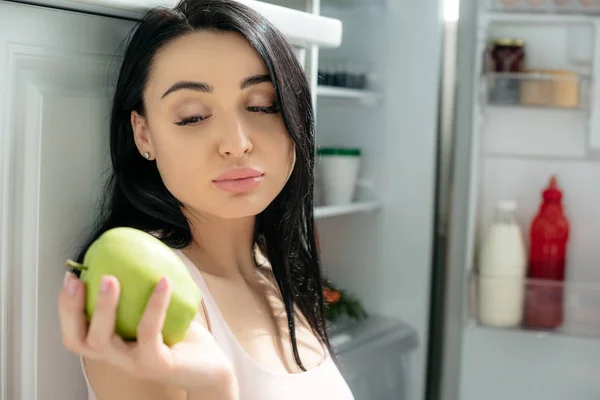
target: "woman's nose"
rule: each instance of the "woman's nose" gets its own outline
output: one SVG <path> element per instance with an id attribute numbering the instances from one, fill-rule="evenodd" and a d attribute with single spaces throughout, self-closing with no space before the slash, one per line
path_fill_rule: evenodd
<path id="1" fill-rule="evenodd" d="M 224 126 L 219 147 L 219 152 L 222 156 L 229 157 L 239 158 L 247 154 L 252 152 L 253 146 L 252 142 L 248 134 L 239 120 L 232 117 Z"/>

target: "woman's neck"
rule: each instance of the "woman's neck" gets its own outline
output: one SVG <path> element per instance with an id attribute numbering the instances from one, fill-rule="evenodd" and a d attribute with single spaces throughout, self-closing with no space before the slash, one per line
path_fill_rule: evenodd
<path id="1" fill-rule="evenodd" d="M 255 217 L 251 217 L 235 219 L 224 219 L 192 213 L 187 216 L 189 221 L 193 240 L 192 244 L 185 250 L 198 264 L 198 268 L 209 274 L 223 278 L 232 279 L 251 276 L 255 271 L 255 265 L 253 253 Z"/>

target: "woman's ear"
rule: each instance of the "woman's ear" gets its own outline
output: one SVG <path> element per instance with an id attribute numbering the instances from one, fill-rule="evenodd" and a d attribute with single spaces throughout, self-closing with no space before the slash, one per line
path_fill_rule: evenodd
<path id="1" fill-rule="evenodd" d="M 153 159 L 154 155 L 154 151 L 151 140 L 149 135 L 149 131 L 147 123 L 145 117 L 141 116 L 138 112 L 132 110 L 130 119 L 133 132 L 134 140 L 139 152 L 145 158 L 149 160 Z"/>

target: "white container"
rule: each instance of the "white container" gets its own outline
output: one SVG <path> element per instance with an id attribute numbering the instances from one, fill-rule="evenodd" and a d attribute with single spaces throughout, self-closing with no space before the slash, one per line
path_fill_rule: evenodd
<path id="1" fill-rule="evenodd" d="M 502 201 L 497 203 L 494 220 L 484 240 L 479 259 L 479 319 L 481 324 L 498 327 L 515 327 L 519 325 L 522 319 L 525 284 L 524 280 L 527 268 L 527 255 L 522 233 L 516 221 L 515 214 L 517 206 L 514 201 Z"/>
<path id="2" fill-rule="evenodd" d="M 320 175 L 320 180 L 324 205 L 341 205 L 351 203 L 354 197 L 361 156 L 361 150 L 353 148 L 321 148 L 318 153 L 319 157 Z"/>

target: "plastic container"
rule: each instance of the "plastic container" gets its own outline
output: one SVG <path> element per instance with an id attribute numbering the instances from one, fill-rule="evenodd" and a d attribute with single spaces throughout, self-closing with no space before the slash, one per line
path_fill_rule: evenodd
<path id="1" fill-rule="evenodd" d="M 524 280 L 527 269 L 527 255 L 522 233 L 516 221 L 515 214 L 517 206 L 515 201 L 499 201 L 496 206 L 496 214 L 482 246 L 479 262 L 479 320 L 481 324 L 496 327 L 517 327 L 522 321 L 525 284 Z"/>
<path id="2" fill-rule="evenodd" d="M 410 384 L 413 379 L 411 367 L 412 354 L 419 344 L 416 330 L 402 321 L 373 314 L 367 320 L 356 323 L 351 322 L 340 329 L 334 329 L 331 334 L 333 346 L 338 356 L 338 365 L 340 372 L 347 382 L 356 400 L 408 400 L 411 392 Z M 345 337 L 342 344 L 335 344 L 341 336 Z"/>
<path id="3" fill-rule="evenodd" d="M 360 167 L 361 153 L 360 149 L 354 148 L 322 148 L 318 150 L 320 171 L 320 181 L 324 206 L 333 205 L 339 205 L 351 203 L 354 197 L 358 172 Z"/>
<path id="4" fill-rule="evenodd" d="M 521 104 L 529 106 L 537 106 L 567 108 L 575 108 L 579 107 L 579 80 L 577 74 L 570 71 L 534 69 L 526 71 L 526 75 L 521 84 Z"/>

